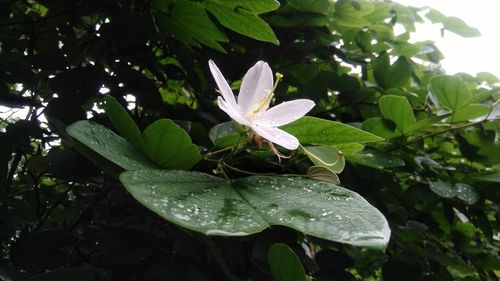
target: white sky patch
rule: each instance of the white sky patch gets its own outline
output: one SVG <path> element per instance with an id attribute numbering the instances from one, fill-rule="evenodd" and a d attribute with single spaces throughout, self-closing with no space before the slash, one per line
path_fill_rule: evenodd
<path id="1" fill-rule="evenodd" d="M 500 17 L 497 12 L 500 11 L 500 1 L 496 0 L 477 0 L 473 1 L 459 0 L 396 0 L 396 2 L 406 5 L 417 7 L 422 7 L 426 6 L 431 7 L 441 12 L 446 16 L 455 16 L 461 19 L 470 26 L 479 29 L 482 35 L 480 37 L 468 38 L 464 38 L 446 30 L 443 38 L 441 37 L 440 24 L 418 24 L 416 33 L 411 34 L 412 42 L 428 40 L 433 40 L 446 58 L 441 62 L 443 67 L 450 75 L 459 72 L 464 72 L 473 75 L 484 71 L 489 72 L 500 78 L 500 56 L 497 54 L 500 49 L 500 41 L 498 29 L 500 26 Z"/>

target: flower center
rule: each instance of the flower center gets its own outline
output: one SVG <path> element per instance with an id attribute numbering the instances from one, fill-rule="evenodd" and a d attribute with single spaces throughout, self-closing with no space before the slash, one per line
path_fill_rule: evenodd
<path id="1" fill-rule="evenodd" d="M 271 101 L 274 96 L 274 92 L 279 82 L 283 77 L 283 75 L 282 74 L 277 72 L 275 75 L 276 75 L 276 80 L 273 86 L 273 89 L 264 89 L 267 93 L 268 94 L 264 97 L 258 100 L 251 108 L 245 116 L 246 118 L 251 120 L 255 118 L 258 114 L 263 112 L 267 110 Z"/>

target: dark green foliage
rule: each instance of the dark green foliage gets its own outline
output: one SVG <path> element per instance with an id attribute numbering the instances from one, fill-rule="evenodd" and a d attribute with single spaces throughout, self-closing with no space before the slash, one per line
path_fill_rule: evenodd
<path id="1" fill-rule="evenodd" d="M 395 36 L 393 26 L 400 24 L 410 33 L 423 16 L 462 36 L 477 36 L 480 32 L 457 19 L 431 9 L 421 14 L 418 9 L 389 2 L 361 0 L 261 0 L 47 1 L 0 1 L 0 111 L 25 109 L 23 116 L 0 115 L 0 280 L 79 280 L 160 281 L 272 280 L 282 263 L 302 273 L 298 260 L 310 280 L 499 280 L 499 201 L 500 133 L 498 79 L 489 73 L 445 75 L 428 63 L 438 63 L 443 56 L 431 42 L 409 43 L 408 32 Z M 359 194 L 386 216 L 393 235 L 386 251 L 361 248 L 311 237 L 290 228 L 275 226 L 248 237 L 209 237 L 171 224 L 136 201 L 117 178 L 124 169 L 163 168 L 190 169 L 207 174 L 224 171 L 233 179 L 252 173 L 306 174 L 310 167 L 317 164 L 313 170 L 318 178 L 340 179 L 341 185 Z M 305 144 L 336 145 L 336 155 L 313 148 L 313 162 L 298 151 L 280 165 L 267 148 L 242 151 L 229 157 L 230 150 L 216 151 L 243 142 L 225 114 L 214 103 L 217 93 L 208 69 L 208 59 L 213 59 L 236 89 L 244 72 L 260 58 L 285 75 L 276 90 L 276 103 L 299 98 L 313 99 L 317 104 L 308 117 L 285 127 Z M 97 142 L 110 148 L 98 152 L 77 136 L 94 135 Z M 173 146 L 180 146 L 189 159 L 176 157 Z M 165 131 L 176 140 L 157 137 Z M 297 126 L 300 122 L 314 124 L 309 127 Z M 342 134 L 332 134 L 330 130 L 344 130 Z M 162 143 L 160 155 L 154 144 Z M 336 157 L 344 157 L 339 168 Z M 275 260 L 283 254 L 288 260 Z M 93 134 L 96 129 L 107 134 Z M 316 117 L 336 122 L 319 121 Z"/>

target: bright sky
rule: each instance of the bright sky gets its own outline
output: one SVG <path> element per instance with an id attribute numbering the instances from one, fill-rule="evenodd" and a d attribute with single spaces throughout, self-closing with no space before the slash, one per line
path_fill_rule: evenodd
<path id="1" fill-rule="evenodd" d="M 468 25 L 479 29 L 482 35 L 480 37 L 468 38 L 464 38 L 449 32 L 445 32 L 444 38 L 440 36 L 440 25 L 433 25 L 430 23 L 417 25 L 417 32 L 411 36 L 413 41 L 421 41 L 429 39 L 434 41 L 445 57 L 442 64 L 448 74 L 453 74 L 457 72 L 464 72 L 474 75 L 478 72 L 486 71 L 491 73 L 500 78 L 500 17 L 499 13 L 500 9 L 500 1 L 494 0 L 395 0 L 399 3 L 416 7 L 421 7 L 428 6 L 438 10 L 447 16 L 455 16 L 465 21 Z"/>

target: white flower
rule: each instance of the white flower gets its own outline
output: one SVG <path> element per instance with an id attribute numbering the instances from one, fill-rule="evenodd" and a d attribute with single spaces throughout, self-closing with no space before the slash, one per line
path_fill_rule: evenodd
<path id="1" fill-rule="evenodd" d="M 214 62 L 210 59 L 209 66 L 212 74 L 216 82 L 222 96 L 218 96 L 218 106 L 230 116 L 233 120 L 242 125 L 250 127 L 256 134 L 269 141 L 291 150 L 297 149 L 299 145 L 297 138 L 290 134 L 278 128 L 278 127 L 292 122 L 302 117 L 314 107 L 315 103 L 308 99 L 299 99 L 282 103 L 276 106 L 269 108 L 275 86 L 273 80 L 273 74 L 268 64 L 262 61 L 258 61 L 255 65 L 248 70 L 243 79 L 237 101 L 229 85 L 220 71 Z"/>

